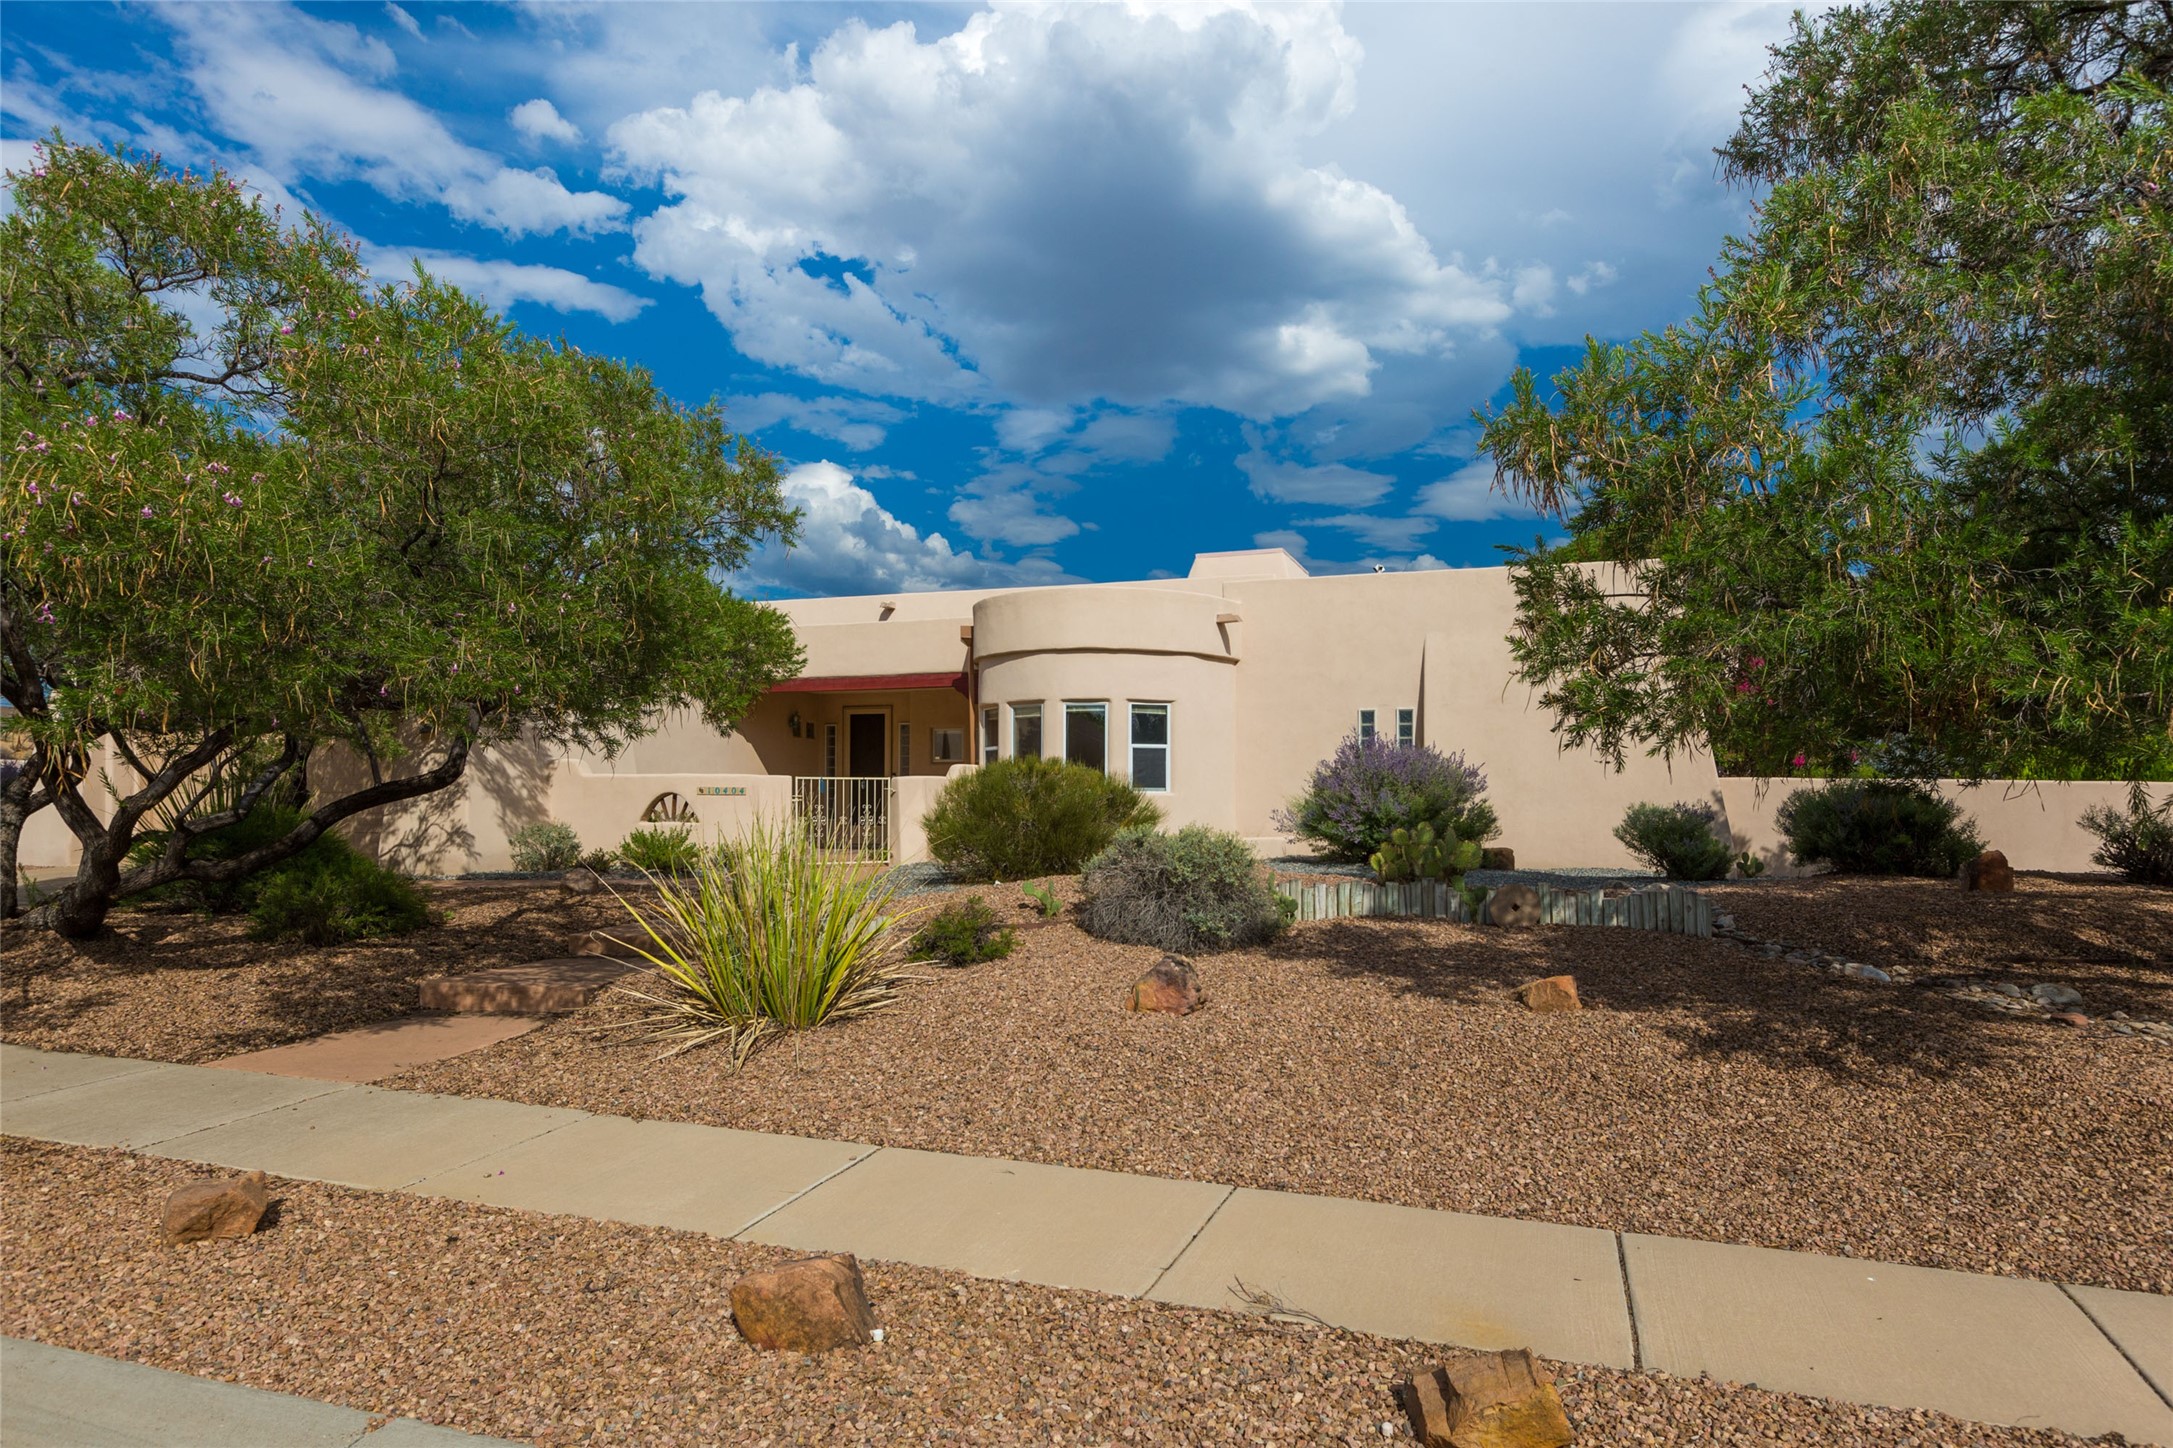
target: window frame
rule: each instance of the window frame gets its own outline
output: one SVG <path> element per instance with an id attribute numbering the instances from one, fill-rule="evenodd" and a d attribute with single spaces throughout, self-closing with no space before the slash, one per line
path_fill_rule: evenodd
<path id="1" fill-rule="evenodd" d="M 1396 741 L 1399 746 L 1409 747 L 1416 743 L 1416 707 L 1401 707 L 1396 710 Z"/>
<path id="2" fill-rule="evenodd" d="M 1170 793 L 1174 787 L 1173 756 L 1173 704 L 1166 700 L 1129 700 L 1127 704 L 1127 760 L 1130 782 L 1144 793 Z M 1139 784 L 1138 756 L 1141 750 L 1160 751 L 1162 783 L 1156 786 Z M 1158 713 L 1163 722 L 1163 740 L 1159 743 L 1141 744 L 1137 738 L 1137 722 L 1142 710 L 1152 715 Z"/>
<path id="3" fill-rule="evenodd" d="M 1102 745 L 1102 760 L 1095 767 L 1101 773 L 1108 775 L 1109 731 L 1109 699 L 1092 700 L 1088 699 L 1072 700 L 1066 699 L 1063 703 L 1065 725 L 1062 742 L 1063 750 L 1062 759 L 1068 763 L 1082 762 L 1073 759 L 1070 721 L 1073 710 L 1098 712 L 1101 723 Z"/>
<path id="4" fill-rule="evenodd" d="M 1011 757 L 1045 757 L 1047 746 L 1047 714 L 1043 701 L 1009 704 L 1011 729 L 1010 734 Z M 1039 737 L 1032 755 L 1023 754 L 1020 747 L 1019 729 L 1022 716 L 1032 719 Z"/>
<path id="5" fill-rule="evenodd" d="M 984 704 L 980 710 L 979 731 L 979 745 L 980 761 L 983 765 L 992 764 L 1000 758 L 1001 731 L 1001 707 L 996 704 Z"/>
<path id="6" fill-rule="evenodd" d="M 893 770 L 894 775 L 905 775 L 911 773 L 911 749 L 910 745 L 912 728 L 909 722 L 901 720 L 897 725 L 896 757 Z"/>
<path id="7" fill-rule="evenodd" d="M 834 722 L 824 724 L 824 777 L 837 778 L 838 746 L 838 725 Z"/>
<path id="8" fill-rule="evenodd" d="M 930 755 L 932 764 L 943 765 L 967 763 L 966 742 L 967 729 L 945 726 L 930 726 Z M 945 749 L 945 735 L 956 736 L 956 746 L 955 751 Z"/>
<path id="9" fill-rule="evenodd" d="M 1370 708 L 1360 708 L 1357 712 L 1357 736 L 1361 744 L 1370 743 L 1378 738 L 1377 717 L 1377 710 Z"/>

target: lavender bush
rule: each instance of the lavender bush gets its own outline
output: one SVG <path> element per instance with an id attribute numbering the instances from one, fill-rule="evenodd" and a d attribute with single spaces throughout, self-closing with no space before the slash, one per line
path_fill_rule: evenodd
<path id="1" fill-rule="evenodd" d="M 1397 829 L 1429 824 L 1437 836 L 1452 834 L 1459 841 L 1482 842 L 1500 833 L 1494 808 L 1483 798 L 1487 785 L 1480 768 L 1466 763 L 1460 752 L 1445 755 L 1430 746 L 1361 739 L 1355 733 L 1343 741 L 1335 754 L 1317 767 L 1305 791 L 1275 818 L 1278 827 L 1314 843 L 1327 860 L 1364 863 Z"/>

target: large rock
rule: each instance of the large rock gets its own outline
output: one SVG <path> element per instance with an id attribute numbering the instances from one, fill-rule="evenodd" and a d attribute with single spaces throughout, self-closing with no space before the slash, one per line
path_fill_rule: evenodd
<path id="1" fill-rule="evenodd" d="M 1512 871 L 1516 868 L 1513 847 L 1482 847 L 1479 868 L 1491 871 Z"/>
<path id="2" fill-rule="evenodd" d="M 1525 1349 L 1462 1358 L 1414 1377 L 1405 1389 L 1415 1435 L 1426 1448 L 1567 1448 L 1575 1439 L 1550 1375 Z"/>
<path id="3" fill-rule="evenodd" d="M 866 1345 L 874 1341 L 875 1321 L 856 1259 L 850 1254 L 835 1254 L 796 1261 L 776 1270 L 748 1274 L 735 1282 L 729 1293 L 735 1322 L 746 1339 L 757 1348 L 813 1353 Z"/>
<path id="4" fill-rule="evenodd" d="M 1522 927 L 1537 926 L 1541 921 L 1540 895 L 1536 888 L 1523 884 L 1509 884 L 1492 891 L 1484 904 L 1484 918 L 1487 924 L 1505 927 Z"/>
<path id="5" fill-rule="evenodd" d="M 1206 991 L 1190 962 L 1170 954 L 1135 981 L 1128 996 L 1126 1008 L 1132 1011 L 1155 1011 L 1188 1015 L 1205 1003 Z"/>
<path id="6" fill-rule="evenodd" d="M 269 1204 L 265 1172 L 253 1171 L 238 1178 L 196 1180 L 176 1189 L 167 1198 L 162 1213 L 162 1233 L 167 1243 L 176 1245 L 214 1238 L 243 1238 L 255 1233 Z"/>
<path id="7" fill-rule="evenodd" d="M 1534 980 L 1517 988 L 1516 995 L 1533 1012 L 1561 1012 L 1582 1010 L 1574 975 L 1562 974 Z"/>
<path id="8" fill-rule="evenodd" d="M 1999 893 L 2012 893 L 2014 889 L 2014 873 L 2004 853 L 1996 849 L 1986 851 L 1962 866 L 1959 878 L 1963 890 Z"/>
<path id="9" fill-rule="evenodd" d="M 576 958 L 598 957 L 610 959 L 636 959 L 636 954 L 633 947 L 603 932 L 587 931 L 572 938 L 570 956 Z"/>
<path id="10" fill-rule="evenodd" d="M 584 866 L 564 872 L 558 877 L 561 890 L 569 894 L 591 894 L 603 889 L 603 883 L 595 872 Z"/>

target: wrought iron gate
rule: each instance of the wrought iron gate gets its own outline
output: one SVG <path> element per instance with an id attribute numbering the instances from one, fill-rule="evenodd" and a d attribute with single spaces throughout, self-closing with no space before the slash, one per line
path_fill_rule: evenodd
<path id="1" fill-rule="evenodd" d="M 795 821 L 814 832 L 826 847 L 867 859 L 887 861 L 889 857 L 889 821 L 894 782 L 886 777 L 830 776 L 822 777 L 793 777 L 793 808 Z"/>

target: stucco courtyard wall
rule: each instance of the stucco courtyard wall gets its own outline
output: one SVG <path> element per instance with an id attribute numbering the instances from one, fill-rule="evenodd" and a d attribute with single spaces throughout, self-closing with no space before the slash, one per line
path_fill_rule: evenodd
<path id="1" fill-rule="evenodd" d="M 1988 848 L 2001 850 L 2015 869 L 2081 874 L 2103 870 L 2090 858 L 2101 842 L 2077 823 L 2085 810 L 2098 806 L 2125 808 L 2129 787 L 2126 783 L 1985 780 L 1974 784 L 1950 779 L 1936 781 L 1936 787 L 1974 820 Z M 1737 850 L 1752 850 L 1776 875 L 1810 873 L 1791 864 L 1774 821 L 1781 804 L 1795 794 L 1825 781 L 1790 778 L 1723 778 L 1713 799 L 1721 805 Z M 2152 798 L 2164 798 L 2167 786 L 2155 786 Z"/>

